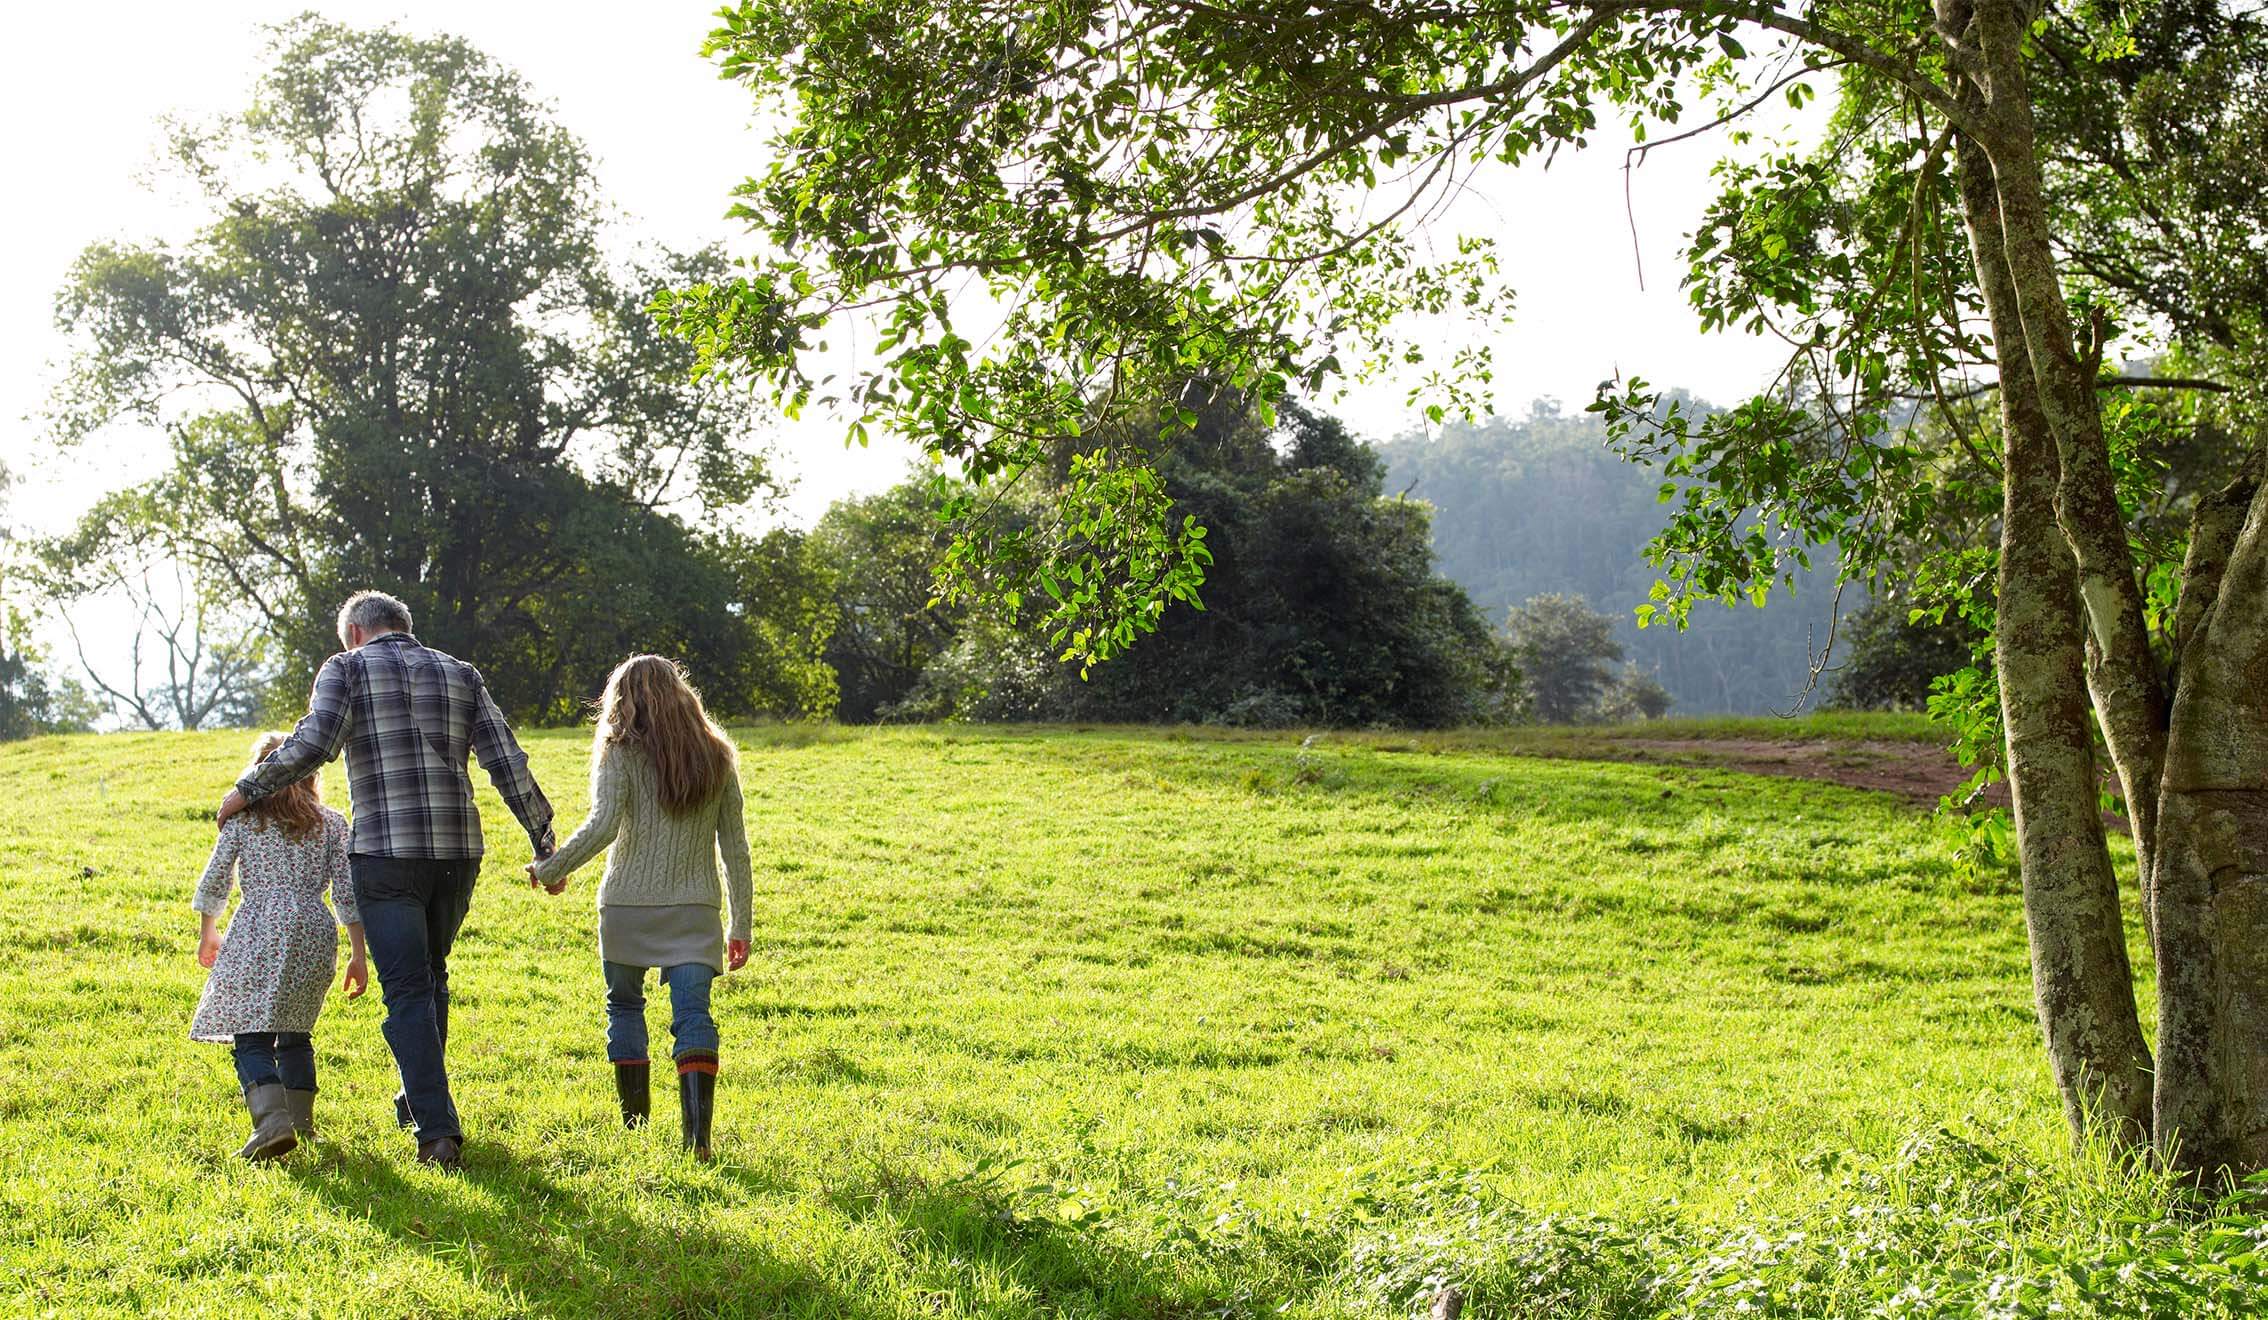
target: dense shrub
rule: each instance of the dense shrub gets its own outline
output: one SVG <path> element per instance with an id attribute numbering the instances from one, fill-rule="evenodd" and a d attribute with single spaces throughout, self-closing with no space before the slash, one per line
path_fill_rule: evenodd
<path id="1" fill-rule="evenodd" d="M 2059 1317 L 2161 1317 L 2165 1320 L 2233 1320 L 2260 1315 L 2268 1304 L 2268 1176 L 2214 1204 L 2194 1203 L 2153 1174 L 2092 1165 L 2039 1168 L 1996 1147 L 1941 1130 L 1916 1139 L 1878 1168 L 1843 1174 L 1833 1194 L 1808 1211 L 1770 1214 L 1724 1228 L 1693 1225 L 1668 1214 L 1631 1222 L 1586 1215 L 1538 1215 L 1490 1201 L 1477 1177 L 1444 1175 L 1409 1183 L 1409 1205 L 1420 1226 L 1370 1234 L 1352 1245 L 1346 1266 L 1387 1308 L 1412 1313 L 1445 1287 L 1466 1295 L 1466 1317 L 1916 1317 L 2005 1320 Z"/>
<path id="2" fill-rule="evenodd" d="M 1967 667 L 1980 635 L 1954 612 L 1941 622 L 1912 618 L 1910 602 L 1894 597 L 1876 601 L 1846 619 L 1838 630 L 1834 675 L 1828 705 L 1840 709 L 1918 711 L 1926 708 L 1935 680 Z"/>

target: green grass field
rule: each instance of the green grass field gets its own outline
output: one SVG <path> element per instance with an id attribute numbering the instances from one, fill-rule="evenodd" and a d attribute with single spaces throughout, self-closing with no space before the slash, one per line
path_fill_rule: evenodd
<path id="1" fill-rule="evenodd" d="M 667 1096 L 647 1132 L 619 1130 L 600 1035 L 591 868 L 558 900 L 513 883 L 528 849 L 484 786 L 492 852 L 454 964 L 453 1071 L 470 1138 L 462 1177 L 421 1171 L 392 1123 L 378 997 L 332 1000 L 317 1034 L 325 1140 L 272 1167 L 234 1161 L 244 1126 L 225 1049 L 184 1039 L 201 980 L 187 900 L 246 734 L 45 739 L 0 748 L 0 942 L 5 942 L 0 1235 L 12 1310 L 54 1314 L 1296 1316 L 1407 1315 L 1444 1281 L 1470 1293 L 1468 1315 L 1971 1314 L 2002 1293 L 2014 1314 L 2147 1312 L 2150 1271 L 2242 1256 L 2249 1219 L 2121 1224 L 2169 1210 L 2162 1188 L 2069 1153 L 2032 1020 L 2019 904 L 2009 884 L 1964 884 L 1937 826 L 1885 795 L 1724 772 L 1518 757 L 1482 740 L 1192 733 L 788 728 L 741 733 L 756 864 L 756 955 L 717 987 L 724 1057 L 716 1164 L 683 1161 Z M 581 816 L 587 734 L 565 730 L 528 739 L 565 829 Z M 2260 1274 L 2239 1262 L 2193 1312 L 2242 1315 Z"/>

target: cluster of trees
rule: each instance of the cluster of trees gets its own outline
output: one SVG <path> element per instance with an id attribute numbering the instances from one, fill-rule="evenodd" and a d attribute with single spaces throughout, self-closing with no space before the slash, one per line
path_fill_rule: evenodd
<path id="1" fill-rule="evenodd" d="M 1161 612 L 1146 645 L 1098 668 L 1064 663 L 1082 645 L 1041 625 L 1079 580 L 1019 594 L 998 561 L 939 587 L 957 529 L 1031 545 L 1093 475 L 1069 452 L 1027 466 L 1005 496 L 932 480 L 837 505 L 811 533 L 737 531 L 772 489 L 748 395 L 693 382 L 694 348 L 661 332 L 646 307 L 659 290 L 721 276 L 713 252 L 612 260 L 587 155 L 518 79 L 461 42 L 346 28 L 309 16 L 275 28 L 268 66 L 244 114 L 169 130 L 165 157 L 209 206 L 208 220 L 182 245 L 97 243 L 77 261 L 58 306 L 81 351 L 54 407 L 54 439 L 77 446 L 122 421 L 162 429 L 171 461 L 156 478 L 105 497 L 71 530 L 9 556 L 13 570 L 76 640 L 95 606 L 130 621 L 123 646 L 77 645 L 90 694 L 14 646 L 0 655 L 8 734 L 82 726 L 99 706 L 127 726 L 192 729 L 287 717 L 332 641 L 331 605 L 359 584 L 380 583 L 409 600 L 426 640 L 478 659 L 499 702 L 523 720 L 570 720 L 624 651 L 656 648 L 685 658 L 722 713 L 881 719 L 1089 719 L 1431 727 L 1515 718 L 1594 719 L 1660 714 L 1671 698 L 1622 659 L 1611 621 L 1556 595 L 1513 611 L 1436 573 L 1428 506 L 1386 494 L 1389 462 L 1321 414 L 1185 384 L 1177 397 L 1208 397 L 1155 448 L 1156 494 L 1205 532 L 1203 607 Z M 1117 443 L 1184 411 L 1177 405 L 1116 422 Z M 1466 500 L 1447 511 L 1457 529 L 1496 520 Z M 1518 524 L 1566 500 L 1533 489 Z M 1438 466 L 1447 493 L 1465 476 Z"/>
<path id="2" fill-rule="evenodd" d="M 931 609 L 935 567 L 947 547 L 949 514 L 984 518 L 994 536 L 1017 537 L 1043 521 L 1066 474 L 1037 469 L 999 503 L 971 510 L 967 491 L 945 483 L 916 483 L 834 507 L 813 534 L 837 569 L 836 632 L 826 654 L 840 678 L 844 719 L 1163 720 L 1269 726 L 1444 726 L 1510 718 L 1523 696 L 1511 650 L 1459 587 L 1434 572 L 1425 506 L 1384 493 L 1384 464 L 1336 420 L 1287 403 L 1273 419 L 1243 402 L 1223 399 L 1162 445 L 1157 467 L 1168 497 L 1207 530 L 1204 608 L 1169 611 L 1142 644 L 1082 675 L 1038 624 L 1055 595 L 1003 609 L 985 592 Z"/>
<path id="3" fill-rule="evenodd" d="M 1507 631 L 1513 654 L 1522 671 L 1531 713 L 1540 721 L 1554 724 L 1629 721 L 1659 718 L 1669 711 L 1675 700 L 1654 674 L 1624 659 L 1624 648 L 1614 635 L 1616 621 L 1590 607 L 1581 596 L 1554 592 L 1532 597 L 1509 612 Z M 1608 667 L 1622 661 L 1619 673 Z"/>
<path id="4" fill-rule="evenodd" d="M 1845 709 L 1924 710 L 1940 682 L 1971 668 L 1986 634 L 1957 611 L 1941 618 L 1911 580 L 1938 542 L 1903 544 L 1899 570 L 1857 582 L 1843 581 L 1832 545 L 1810 565 L 1790 565 L 1780 599 L 1764 610 L 1744 600 L 1702 602 L 1677 626 L 1640 627 L 1635 610 L 1652 602 L 1660 570 L 1647 553 L 1662 528 L 1664 487 L 1681 488 L 1653 463 L 1633 463 L 1612 450 L 1607 422 L 1594 413 L 1564 413 L 1554 401 L 1538 401 L 1526 418 L 1449 423 L 1435 435 L 1414 433 L 1380 445 L 1389 487 L 1434 505 L 1434 543 L 1443 573 L 1463 585 L 1487 615 L 1510 618 L 1515 635 L 1540 598 L 1573 596 L 1603 616 L 1595 623 L 1563 622 L 1560 634 L 1586 640 L 1559 653 L 1591 657 L 1579 691 L 1603 693 L 1562 702 L 1535 692 L 1534 716 L 1551 722 L 1632 718 L 1658 712 L 1636 697 L 1646 683 L 1658 685 L 1680 712 L 1758 714 L 1817 704 Z M 2223 441 L 2169 430 L 2182 440 L 2158 457 L 2175 471 L 2202 466 Z M 1697 416 L 1715 411 L 1679 392 L 1672 396 Z M 1532 691 L 1542 682 L 1540 662 L 1523 662 Z M 1986 530 L 1983 516 L 1971 515 L 1966 530 L 1972 539 Z M 1928 423 L 1908 408 L 1899 425 L 1910 430 Z M 1605 666 L 1624 663 L 1619 683 Z"/>
<path id="5" fill-rule="evenodd" d="M 55 673 L 31 637 L 33 621 L 26 602 L 15 599 L 13 577 L 0 576 L 0 742 L 50 733 L 83 731 L 100 715 L 99 709 L 78 684 Z M 4 463 L 0 463 L 0 552 L 10 549 L 5 517 L 9 489 L 15 479 Z M 0 573 L 8 572 L 8 560 L 0 557 Z"/>

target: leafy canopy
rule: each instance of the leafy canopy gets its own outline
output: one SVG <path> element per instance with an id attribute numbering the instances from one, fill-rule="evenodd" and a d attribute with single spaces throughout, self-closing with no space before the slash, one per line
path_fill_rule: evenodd
<path id="1" fill-rule="evenodd" d="M 1206 402 L 1228 391 L 1262 402 L 1395 363 L 1423 366 L 1430 417 L 1477 404 L 1490 367 L 1478 348 L 1438 363 L 1398 329 L 1411 311 L 1500 318 L 1511 306 L 1487 237 L 1469 234 L 1437 250 L 1420 241 L 1426 219 L 1476 168 L 1585 144 L 1608 106 L 1640 123 L 1677 121 L 1691 98 L 1734 88 L 1743 20 L 1786 28 L 1800 22 L 1766 6 L 1525 1 L 1420 6 L 1271 0 L 1222 6 L 1186 0 L 955 3 L 746 0 L 724 12 L 708 48 L 777 123 L 770 168 L 741 186 L 739 208 L 766 250 L 731 278 L 692 282 L 661 300 L 662 317 L 696 346 L 704 371 L 760 384 L 792 410 L 824 397 L 851 409 L 856 439 L 878 424 L 913 437 L 978 483 L 1002 481 L 1074 453 L 1054 519 L 1017 546 L 1018 573 L 986 583 L 965 554 L 947 565 L 954 590 L 1049 595 L 1048 621 L 1066 657 L 1091 662 L 1155 627 L 1167 601 L 1194 601 L 1206 560 L 1195 523 L 1173 521 L 1148 457 L 1163 434 L 1193 426 Z M 820 374 L 829 338 L 858 316 L 879 323 L 870 353 L 842 380 Z M 1151 435 L 1103 436 L 1103 422 L 1146 410 L 1172 399 Z M 1808 47 L 1782 61 L 1797 74 L 1834 58 Z"/>

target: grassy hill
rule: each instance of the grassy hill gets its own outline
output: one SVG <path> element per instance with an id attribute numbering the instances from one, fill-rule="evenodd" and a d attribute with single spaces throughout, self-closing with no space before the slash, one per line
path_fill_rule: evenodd
<path id="1" fill-rule="evenodd" d="M 1889 796 L 1715 770 L 1518 757 L 1485 740 L 1203 735 L 1185 731 L 744 730 L 741 735 L 756 871 L 756 956 L 717 987 L 724 1042 L 717 1165 L 679 1158 L 673 1110 L 639 1135 L 618 1130 L 602 1047 L 590 869 L 555 901 L 513 883 L 527 847 L 484 787 L 492 852 L 455 963 L 452 1066 L 470 1139 L 462 1178 L 419 1171 L 392 1123 L 378 997 L 332 1000 L 318 1033 L 325 1140 L 273 1167 L 237 1164 L 242 1122 L 225 1051 L 183 1037 L 201 980 L 187 900 L 245 734 L 54 738 L 0 748 L 1 1251 L 15 1311 L 412 1315 L 1205 1316 L 1405 1315 L 1445 1282 L 1470 1292 L 1470 1316 L 1859 1312 L 1919 1285 L 1901 1314 L 1970 1314 L 1988 1291 L 2135 1315 L 2134 1271 L 2114 1272 L 2148 1238 L 2177 1271 L 2242 1251 L 2240 1215 L 2153 1231 L 2116 1221 L 2165 1209 L 2163 1189 L 2068 1154 L 2031 1014 L 2019 902 L 2006 885 L 1963 885 L 1930 822 Z M 571 827 L 584 806 L 585 733 L 533 735 L 536 770 Z M 2241 1314 L 2261 1267 L 2238 1263 L 2191 1314 Z"/>

